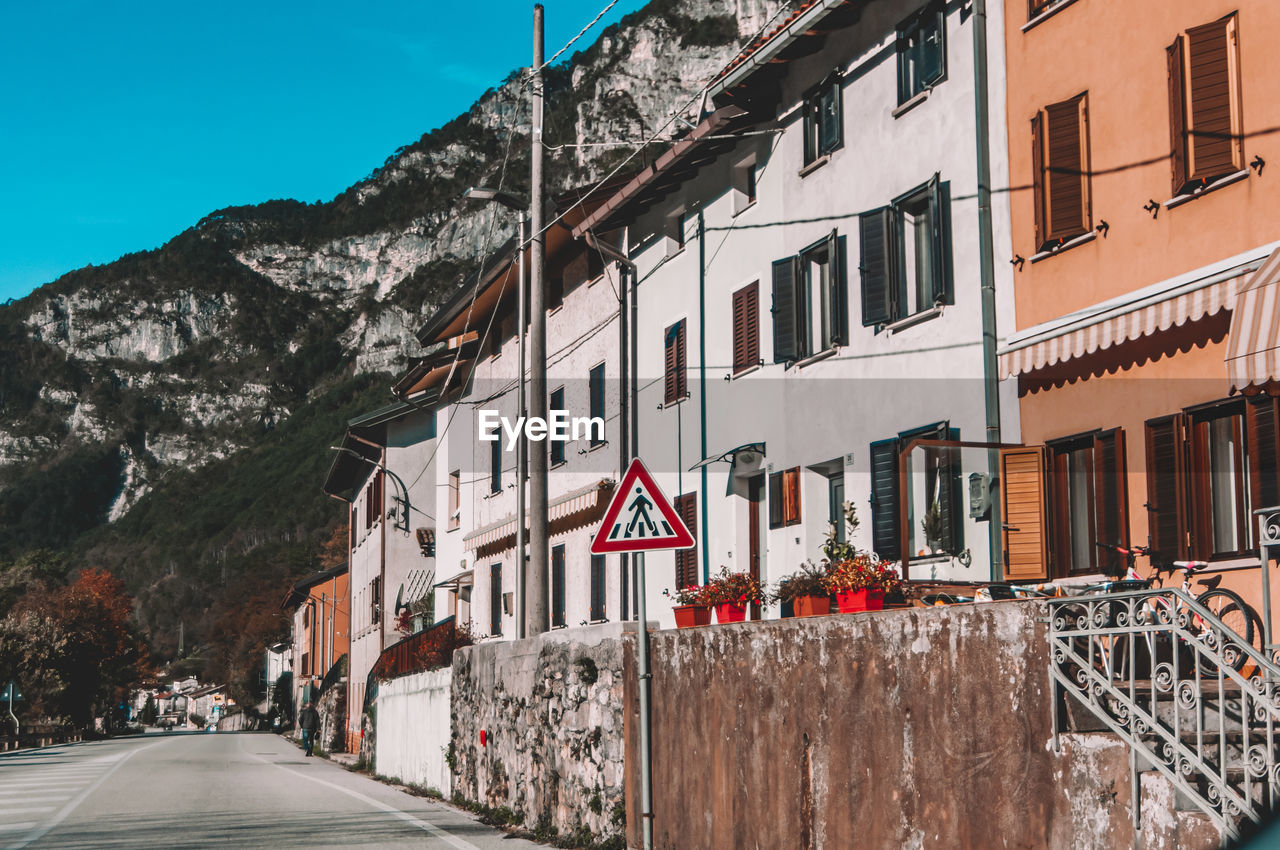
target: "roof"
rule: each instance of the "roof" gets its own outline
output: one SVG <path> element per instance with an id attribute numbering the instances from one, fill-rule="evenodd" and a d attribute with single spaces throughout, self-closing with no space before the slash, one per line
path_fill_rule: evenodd
<path id="1" fill-rule="evenodd" d="M 323 492 L 349 502 L 354 496 L 355 491 L 381 459 L 381 452 L 376 448 L 356 438 L 352 431 L 348 430 L 339 446 L 335 447 L 334 455 L 322 487 Z"/>
<path id="2" fill-rule="evenodd" d="M 760 69 L 777 65 L 816 51 L 832 28 L 843 26 L 847 21 L 828 21 L 828 16 L 839 8 L 847 14 L 858 15 L 864 3 L 856 3 L 851 0 L 808 0 L 800 4 L 781 22 L 768 32 L 756 37 L 716 76 L 708 90 L 708 95 L 713 99 L 731 91 L 758 73 Z M 820 21 L 825 25 L 821 30 L 815 27 Z"/>
<path id="3" fill-rule="evenodd" d="M 288 610 L 295 609 L 309 597 L 311 588 L 342 575 L 348 572 L 348 562 L 344 562 L 336 566 L 301 579 L 295 583 L 281 605 L 282 610 Z"/>

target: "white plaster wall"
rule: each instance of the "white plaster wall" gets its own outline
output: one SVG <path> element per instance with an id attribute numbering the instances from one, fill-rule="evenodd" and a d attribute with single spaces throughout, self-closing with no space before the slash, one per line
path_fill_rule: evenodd
<path id="1" fill-rule="evenodd" d="M 750 138 L 709 165 L 633 223 L 628 236 L 641 276 L 638 311 L 640 452 L 669 496 L 703 488 L 702 476 L 688 469 L 702 457 L 702 406 L 705 398 L 706 455 L 714 456 L 743 443 L 766 441 L 768 472 L 838 460 L 844 467 L 845 498 L 857 506 L 862 524 L 856 543 L 871 548 L 870 443 L 945 418 L 965 441 L 985 438 L 972 63 L 972 19 L 953 6 L 947 14 L 947 76 L 923 102 L 898 117 L 894 31 L 909 7 L 880 1 L 867 6 L 857 25 L 830 38 L 826 49 L 790 64 L 782 85 L 781 134 Z M 940 316 L 893 335 L 862 326 L 857 217 L 927 182 L 935 172 L 950 183 L 952 261 L 955 301 Z M 772 363 L 771 262 L 797 253 L 833 230 L 846 237 L 849 342 L 828 359 L 798 367 Z M 707 568 L 746 569 L 746 500 L 725 496 L 728 464 L 712 465 L 699 500 L 699 541 L 708 547 Z M 806 559 L 818 559 L 828 520 L 825 480 L 806 469 L 802 493 L 802 525 L 768 531 L 762 571 L 770 582 L 789 574 Z M 834 66 L 843 70 L 843 145 L 825 164 L 803 177 L 802 124 L 794 107 Z M 728 381 L 732 360 L 731 293 L 758 280 L 762 369 Z M 663 330 L 686 318 L 690 398 L 673 408 L 659 409 L 663 399 Z M 968 520 L 963 533 L 973 566 L 954 561 L 913 569 L 913 576 L 984 580 L 991 575 L 986 523 Z M 994 211 L 998 314 L 1012 329 L 1007 193 L 997 193 Z M 660 552 L 647 558 L 649 615 L 671 625 L 670 605 L 659 593 L 674 584 L 674 555 Z M 664 218 L 680 208 L 705 215 L 705 246 L 692 232 L 683 251 L 670 258 L 662 229 Z M 753 151 L 758 155 L 757 203 L 735 214 L 730 168 Z M 999 4 L 988 23 L 993 80 L 1002 80 L 1003 58 Z M 705 257 L 705 388 L 700 375 L 699 250 Z M 1007 173 L 1005 142 L 993 132 L 992 173 L 1002 180 Z M 999 84 L 990 91 L 993 128 L 1004 118 L 1004 91 Z M 964 473 L 985 467 L 985 455 L 964 454 Z M 1005 419 L 1016 418 L 1016 406 L 1005 405 Z"/>
<path id="2" fill-rule="evenodd" d="M 451 775 L 445 757 L 451 736 L 450 714 L 452 669 L 446 668 L 410 675 L 382 683 L 379 688 L 375 764 L 377 772 L 404 782 L 437 789 L 447 799 L 451 794 Z"/>

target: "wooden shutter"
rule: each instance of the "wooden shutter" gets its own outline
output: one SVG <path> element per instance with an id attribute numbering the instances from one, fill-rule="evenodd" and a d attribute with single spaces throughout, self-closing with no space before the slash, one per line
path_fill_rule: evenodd
<path id="1" fill-rule="evenodd" d="M 901 559 L 901 546 L 899 522 L 898 438 L 894 438 L 871 443 L 872 515 L 873 549 L 882 559 L 893 561 Z"/>
<path id="2" fill-rule="evenodd" d="M 1097 540 L 1125 547 L 1129 544 L 1124 430 L 1118 428 L 1095 435 L 1093 442 L 1093 480 L 1095 531 Z M 1124 558 L 1117 553 L 1097 549 L 1100 570 L 1112 575 L 1124 574 Z"/>
<path id="3" fill-rule="evenodd" d="M 600 364 L 589 370 L 589 415 L 603 420 L 605 416 L 605 383 L 604 364 Z M 597 438 L 593 428 L 591 442 L 596 443 L 601 441 L 603 437 Z"/>
<path id="4" fill-rule="evenodd" d="M 685 397 L 687 390 L 685 322 L 683 319 L 667 328 L 664 337 L 665 371 L 664 390 L 664 402 L 669 404 Z"/>
<path id="5" fill-rule="evenodd" d="M 1007 580 L 1032 580 L 1046 577 L 1048 561 L 1047 555 L 1046 484 L 1045 476 L 1046 448 L 1038 446 L 1032 447 L 1001 450 L 1001 498 L 1005 575 Z"/>
<path id="6" fill-rule="evenodd" d="M 896 217 L 892 207 L 884 207 L 859 215 L 861 291 L 862 301 L 862 325 L 867 326 L 886 324 L 895 318 L 894 303 L 896 299 L 896 242 L 894 238 Z"/>
<path id="7" fill-rule="evenodd" d="M 1185 499 L 1186 462 L 1184 454 L 1185 415 L 1177 414 L 1170 417 L 1148 421 L 1146 425 L 1147 497 L 1148 524 L 1150 544 L 1157 553 L 1157 561 L 1164 562 L 1186 558 L 1187 548 L 1186 534 L 1187 522 Z"/>
<path id="8" fill-rule="evenodd" d="M 844 249 L 846 240 L 833 229 L 829 235 L 827 242 L 829 268 L 827 297 L 830 313 L 827 318 L 830 338 L 833 345 L 842 345 L 847 343 L 847 305 L 846 268 Z"/>
<path id="9" fill-rule="evenodd" d="M 565 546 L 554 546 L 551 551 L 552 559 L 551 569 L 552 573 L 552 626 L 566 626 L 565 583 Z"/>
<path id="10" fill-rule="evenodd" d="M 758 283 L 752 283 L 734 293 L 732 318 L 733 336 L 733 372 L 738 373 L 754 366 L 759 362 L 758 305 Z"/>
<path id="11" fill-rule="evenodd" d="M 791 257 L 773 262 L 772 275 L 773 302 L 772 306 L 774 363 L 784 363 L 799 359 L 800 341 L 798 284 L 799 280 L 797 257 Z"/>
<path id="12" fill-rule="evenodd" d="M 1035 241 L 1035 250 L 1040 251 L 1048 241 L 1045 219 L 1044 144 L 1044 127 L 1043 114 L 1038 112 L 1031 120 L 1032 142 L 1032 159 Z"/>
<path id="13" fill-rule="evenodd" d="M 1251 504 L 1256 509 L 1280 506 L 1280 402 L 1277 398 L 1263 395 L 1251 400 L 1246 406 L 1246 424 L 1247 444 L 1250 467 L 1250 486 Z M 1254 528 L 1254 541 L 1258 539 L 1256 522 L 1251 518 Z"/>
<path id="14" fill-rule="evenodd" d="M 502 607 L 501 603 L 502 589 L 502 565 L 499 563 L 491 565 L 490 576 L 490 605 L 491 625 L 490 634 L 495 635 L 502 635 Z"/>
<path id="15" fill-rule="evenodd" d="M 676 551 L 676 580 L 677 588 L 699 585 L 697 565 L 697 546 Z M 677 497 L 673 506 L 676 511 L 696 541 L 698 536 L 697 527 L 696 493 L 686 493 Z"/>
<path id="16" fill-rule="evenodd" d="M 1081 234 L 1091 227 L 1088 206 L 1087 147 L 1087 100 L 1084 94 L 1067 101 L 1048 106 L 1045 111 L 1045 126 L 1047 138 L 1046 175 L 1047 202 L 1046 213 L 1049 241 L 1061 240 Z"/>
<path id="17" fill-rule="evenodd" d="M 1189 169 L 1191 180 L 1208 179 L 1243 169 L 1243 154 L 1233 114 L 1233 76 L 1238 73 L 1233 48 L 1236 18 L 1233 14 L 1214 22 L 1187 31 L 1187 71 L 1190 134 Z"/>
<path id="18" fill-rule="evenodd" d="M 929 206 L 930 220 L 933 231 L 933 254 L 932 303 L 954 304 L 954 296 L 951 249 L 950 214 L 950 189 L 949 182 L 940 181 L 940 175 L 935 174 L 929 185 Z"/>
<path id="19" fill-rule="evenodd" d="M 960 450 L 952 448 L 938 447 L 931 450 L 940 454 L 938 497 L 940 515 L 944 531 L 942 542 L 943 551 L 957 555 L 963 548 L 963 521 L 966 507 L 961 486 L 961 467 Z M 944 422 L 935 438 L 959 441 L 959 429 L 949 429 Z"/>
<path id="20" fill-rule="evenodd" d="M 800 468 L 796 467 L 783 472 L 782 480 L 783 524 L 789 526 L 801 523 Z"/>
<path id="21" fill-rule="evenodd" d="M 1185 53 L 1184 36 L 1179 35 L 1167 49 L 1169 97 L 1172 186 L 1172 194 L 1176 196 L 1184 191 L 1188 181 L 1187 158 L 1187 134 L 1185 80 Z"/>

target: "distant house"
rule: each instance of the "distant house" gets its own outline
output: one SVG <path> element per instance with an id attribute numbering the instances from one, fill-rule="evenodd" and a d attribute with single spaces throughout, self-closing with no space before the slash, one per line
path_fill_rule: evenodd
<path id="1" fill-rule="evenodd" d="M 295 711 L 312 699 L 323 678 L 334 664 L 349 652 L 349 587 L 348 566 L 346 562 L 296 582 L 281 604 L 281 609 L 293 614 L 292 645 L 293 695 Z"/>

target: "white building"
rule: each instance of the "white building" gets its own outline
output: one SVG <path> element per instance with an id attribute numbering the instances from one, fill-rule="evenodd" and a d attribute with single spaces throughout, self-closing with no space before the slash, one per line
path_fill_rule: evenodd
<path id="1" fill-rule="evenodd" d="M 578 237 L 626 227 L 626 247 L 636 266 L 637 417 L 639 452 L 699 539 L 697 550 L 648 556 L 649 615 L 671 625 L 670 607 L 660 590 L 703 581 L 724 566 L 775 581 L 821 555 L 820 546 L 846 500 L 856 506 L 861 522 L 854 541 L 894 562 L 909 552 L 911 579 L 990 580 L 989 516 L 970 516 L 968 476 L 986 471 L 986 450 L 931 447 L 909 452 L 906 478 L 898 479 L 898 455 L 912 439 L 986 441 L 976 164 L 972 17 L 963 4 L 823 1 L 807 4 L 773 34 L 752 45 L 711 85 L 707 118 L 574 229 Z M 994 197 L 994 264 L 1000 328 L 1012 329 L 1007 196 Z M 989 79 L 1003 80 L 1001 4 L 989 5 Z M 1003 133 L 992 133 L 991 173 L 1007 174 Z M 1016 440 L 1016 398 L 1003 399 L 1003 441 Z M 1002 83 L 989 95 L 991 127 L 1004 126 Z"/>

